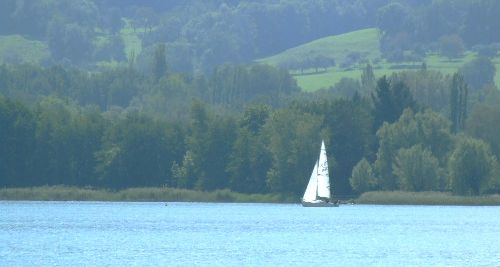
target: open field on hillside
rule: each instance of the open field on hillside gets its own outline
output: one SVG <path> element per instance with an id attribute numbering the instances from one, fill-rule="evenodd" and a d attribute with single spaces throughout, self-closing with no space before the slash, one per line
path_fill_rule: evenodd
<path id="1" fill-rule="evenodd" d="M 0 36 L 0 64 L 5 63 L 27 63 L 38 64 L 49 57 L 50 52 L 49 52 L 47 44 L 43 42 L 32 40 L 27 39 L 19 35 L 9 35 L 5 36 Z"/>
<path id="2" fill-rule="evenodd" d="M 373 61 L 381 57 L 378 40 L 379 36 L 378 31 L 374 28 L 370 28 L 347 33 L 318 39 L 294 48 L 289 49 L 277 55 L 258 60 L 257 62 L 273 65 L 280 65 L 280 63 L 290 60 L 317 56 L 322 55 L 328 56 L 335 59 L 337 65 L 344 63 L 348 58 L 356 53 L 360 56 L 369 60 Z"/>
<path id="3" fill-rule="evenodd" d="M 50 57 L 50 52 L 47 43 L 42 41 L 27 39 L 20 35 L 9 35 L 5 36 L 0 36 L 0 64 L 5 63 L 22 63 L 39 64 Z M 125 46 L 124 52 L 129 60 L 133 53 L 136 56 L 140 54 L 142 50 L 142 43 L 138 35 L 140 33 L 146 30 L 143 28 L 137 28 L 135 33 L 129 21 L 125 20 L 125 25 L 120 32 Z M 103 32 L 100 29 L 96 29 L 97 35 L 94 41 L 94 45 L 99 46 L 108 41 L 109 35 Z M 98 65 L 103 66 L 116 66 L 118 62 L 99 62 Z"/>
<path id="4" fill-rule="evenodd" d="M 120 33 L 124 43 L 125 47 L 125 53 L 128 59 L 130 60 L 133 53 L 136 56 L 140 54 L 142 50 L 142 42 L 137 33 L 144 30 L 145 29 L 136 29 L 135 33 L 134 30 L 132 26 L 130 21 L 124 19 L 125 23 L 125 26 L 121 29 Z"/>
<path id="5" fill-rule="evenodd" d="M 313 91 L 322 88 L 326 88 L 334 85 L 344 77 L 349 78 L 359 79 L 366 64 L 357 64 L 356 66 L 348 69 L 344 69 L 337 67 L 329 68 L 326 72 L 316 73 L 310 73 L 302 75 L 298 74 L 294 75 L 300 87 L 307 91 Z M 428 69 L 442 72 L 444 74 L 451 74 L 455 72 L 464 64 L 472 60 L 477 56 L 472 52 L 467 52 L 462 58 L 450 60 L 447 58 L 434 54 L 426 56 L 425 60 Z M 409 70 L 419 68 L 422 63 L 418 62 L 389 63 L 384 60 L 378 63 L 373 64 L 375 76 L 380 77 L 384 75 L 389 75 L 394 72 Z M 500 85 L 500 56 L 493 61 L 497 70 L 495 80 L 497 87 Z"/>
<path id="6" fill-rule="evenodd" d="M 279 54 L 266 58 L 258 60 L 257 62 L 278 66 L 284 62 L 292 60 L 299 60 L 304 58 L 318 56 L 318 55 L 330 57 L 336 59 L 336 65 L 318 73 L 313 70 L 306 70 L 302 73 L 298 71 L 292 71 L 300 87 L 306 91 L 313 91 L 322 88 L 327 88 L 334 85 L 344 77 L 359 79 L 366 62 L 371 62 L 374 68 L 374 72 L 377 77 L 390 74 L 394 72 L 408 70 L 421 67 L 422 62 L 408 62 L 390 63 L 383 59 L 379 51 L 378 32 L 375 28 L 369 28 L 339 35 L 322 38 L 294 48 L 289 49 Z M 467 50 L 463 57 L 456 59 L 451 59 L 435 54 L 428 54 L 424 59 L 428 69 L 440 71 L 445 74 L 451 74 L 455 72 L 464 64 L 472 60 L 476 57 L 476 53 Z M 495 78 L 495 82 L 498 88 L 500 85 L 500 55 L 493 60 L 497 70 Z M 345 62 L 349 59 L 349 55 L 360 55 L 362 59 L 356 63 L 346 67 Z"/>

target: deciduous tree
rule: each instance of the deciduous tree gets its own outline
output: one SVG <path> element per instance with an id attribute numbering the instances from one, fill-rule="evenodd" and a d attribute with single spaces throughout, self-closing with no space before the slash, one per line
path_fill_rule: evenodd
<path id="1" fill-rule="evenodd" d="M 494 169 L 497 164 L 496 159 L 491 152 L 490 147 L 483 141 L 468 137 L 462 136 L 458 140 L 456 146 L 449 159 L 448 168 L 448 184 L 449 188 L 454 194 L 463 195 L 477 195 L 487 191 L 491 181 Z"/>

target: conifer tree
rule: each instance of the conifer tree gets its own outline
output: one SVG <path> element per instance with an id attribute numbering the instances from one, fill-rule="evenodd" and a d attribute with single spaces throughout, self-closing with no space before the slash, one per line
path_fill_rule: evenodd
<path id="1" fill-rule="evenodd" d="M 457 73 L 455 73 L 452 80 L 450 96 L 450 121 L 452 122 L 451 129 L 451 133 L 457 133 L 464 130 L 465 126 L 465 122 L 467 111 L 467 103 L 468 87 L 464 80 L 463 76 Z"/>
<path id="2" fill-rule="evenodd" d="M 156 48 L 155 50 L 153 62 L 153 73 L 154 77 L 157 82 L 161 77 L 165 75 L 167 71 L 166 55 L 166 51 L 165 44 L 159 44 Z"/>

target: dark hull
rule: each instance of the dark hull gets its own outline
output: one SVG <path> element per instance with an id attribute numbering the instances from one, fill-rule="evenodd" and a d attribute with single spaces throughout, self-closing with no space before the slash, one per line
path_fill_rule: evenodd
<path id="1" fill-rule="evenodd" d="M 314 202 L 316 203 L 306 202 L 302 201 L 302 206 L 305 207 L 338 207 L 339 205 L 338 203 L 326 202 Z"/>

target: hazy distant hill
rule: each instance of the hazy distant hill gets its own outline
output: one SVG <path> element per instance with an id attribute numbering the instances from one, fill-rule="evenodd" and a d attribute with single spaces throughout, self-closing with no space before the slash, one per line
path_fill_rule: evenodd
<path id="1" fill-rule="evenodd" d="M 498 50 L 500 17 L 500 1 L 483 0 L 471 1 L 448 0 L 444 1 L 403 1 L 375 0 L 342 1 L 320 0 L 195 0 L 177 1 L 143 0 L 40 0 L 34 1 L 2 0 L 0 6 L 0 63 L 42 63 L 48 65 L 61 64 L 91 69 L 104 65 L 126 64 L 127 60 L 135 59 L 136 67 L 148 73 L 155 47 L 159 44 L 166 44 L 166 58 L 171 71 L 182 72 L 210 73 L 215 67 L 226 63 L 244 64 L 285 51 L 283 57 L 267 58 L 265 62 L 281 65 L 302 64 L 301 69 L 315 63 L 313 67 L 326 68 L 335 65 L 345 69 L 364 59 L 375 61 L 382 58 L 394 62 L 421 61 L 427 52 L 435 53 L 445 49 L 451 57 L 459 57 L 464 51 L 479 47 Z M 318 57 L 328 53 L 328 58 Z"/>
<path id="2" fill-rule="evenodd" d="M 257 60 L 257 62 L 270 64 L 277 66 L 283 65 L 291 61 L 302 61 L 308 58 L 314 58 L 320 56 L 328 57 L 335 60 L 337 65 L 342 65 L 349 66 L 361 60 L 367 60 L 371 61 L 380 60 L 381 55 L 380 51 L 378 30 L 375 27 L 342 34 L 321 38 L 305 44 L 292 48 L 273 56 Z"/>

